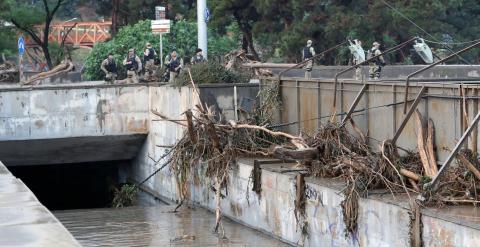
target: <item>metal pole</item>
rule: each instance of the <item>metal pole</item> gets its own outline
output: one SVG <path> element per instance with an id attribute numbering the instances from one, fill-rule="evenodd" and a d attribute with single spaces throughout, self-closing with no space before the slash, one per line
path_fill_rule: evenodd
<path id="1" fill-rule="evenodd" d="M 162 33 L 160 33 L 160 63 L 162 69 L 163 67 L 163 44 Z"/>
<path id="2" fill-rule="evenodd" d="M 426 67 L 416 71 L 408 75 L 406 79 L 406 85 L 404 101 L 404 114 L 405 114 L 407 110 L 407 106 L 408 94 L 410 78 L 433 67 L 446 61 L 473 48 L 479 45 L 480 45 L 480 42 L 478 42 L 474 44 L 450 55 L 434 63 L 433 63 Z"/>
<path id="3" fill-rule="evenodd" d="M 392 144 L 395 144 L 406 125 L 411 116 L 420 102 L 422 98 L 422 97 L 425 92 L 427 88 L 426 86 L 422 86 L 422 87 L 416 97 L 408 112 L 404 118 L 403 119 L 400 125 L 398 130 L 396 131 L 394 136 L 392 140 Z"/>
<path id="4" fill-rule="evenodd" d="M 353 69 L 361 66 L 362 65 L 366 64 L 371 61 L 383 55 L 402 48 L 408 44 L 416 39 L 416 37 L 413 37 L 408 40 L 393 47 L 388 49 L 380 54 L 372 57 L 358 64 L 349 67 L 339 72 L 335 75 L 334 87 L 333 104 L 333 109 L 336 109 L 336 101 L 338 78 L 340 75 L 345 73 Z M 332 115 L 333 115 L 337 114 L 336 113 L 335 111 Z"/>
<path id="5" fill-rule="evenodd" d="M 345 117 L 341 123 L 340 127 L 343 127 L 347 122 L 350 118 L 363 95 L 366 90 L 367 90 L 369 85 L 368 84 L 364 84 L 354 100 L 354 101 L 349 109 L 349 110 Z"/>
<path id="6" fill-rule="evenodd" d="M 202 51 L 204 57 L 207 58 L 207 53 L 208 55 L 207 48 L 207 24 L 205 18 L 206 4 L 206 0 L 197 0 L 197 18 L 198 38 L 198 47 L 203 50 Z"/>
<path id="7" fill-rule="evenodd" d="M 439 171 L 433 180 L 425 185 L 428 188 L 430 188 L 430 192 L 435 192 L 438 188 L 437 189 L 439 179 L 440 179 L 443 174 L 447 169 L 465 141 L 469 138 L 468 137 L 477 124 L 480 119 L 480 111 L 476 116 L 471 124 L 468 128 L 464 133 L 446 160 L 441 167 Z"/>

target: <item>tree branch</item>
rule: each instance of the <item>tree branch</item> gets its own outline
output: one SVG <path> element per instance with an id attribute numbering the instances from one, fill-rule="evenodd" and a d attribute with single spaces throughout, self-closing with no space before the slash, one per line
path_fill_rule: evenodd
<path id="1" fill-rule="evenodd" d="M 21 26 L 21 25 L 12 18 L 9 20 L 19 29 L 25 32 L 30 35 L 33 40 L 39 45 L 42 46 L 43 43 L 38 35 L 32 30 L 26 27 Z"/>

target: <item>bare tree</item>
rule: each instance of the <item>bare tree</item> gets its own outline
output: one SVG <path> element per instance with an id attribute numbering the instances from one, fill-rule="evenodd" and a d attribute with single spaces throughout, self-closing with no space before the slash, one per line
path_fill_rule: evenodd
<path id="1" fill-rule="evenodd" d="M 36 32 L 35 27 L 23 25 L 19 22 L 12 16 L 10 20 L 17 28 L 23 31 L 29 35 L 35 43 L 37 43 L 41 48 L 44 54 L 46 62 L 49 68 L 53 68 L 53 64 L 51 58 L 49 50 L 49 42 L 48 38 L 49 34 L 50 26 L 55 14 L 63 3 L 66 1 L 64 0 L 56 0 L 52 9 L 47 0 L 42 0 L 44 8 L 45 14 L 45 21 L 43 29 L 43 35 L 39 36 Z"/>

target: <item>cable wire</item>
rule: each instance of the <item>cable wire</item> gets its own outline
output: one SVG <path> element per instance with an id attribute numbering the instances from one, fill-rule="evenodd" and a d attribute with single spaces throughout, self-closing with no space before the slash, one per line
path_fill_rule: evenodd
<path id="1" fill-rule="evenodd" d="M 384 0 L 381 0 L 385 5 L 397 13 L 402 17 L 408 21 L 413 25 L 422 31 L 429 36 L 434 40 L 439 43 L 441 42 L 433 36 L 433 35 L 429 33 L 424 29 L 418 25 L 412 20 L 406 16 L 401 12 Z M 466 64 L 471 65 L 469 62 L 459 55 L 457 54 L 455 55 L 466 63 Z M 452 50 L 447 46 L 445 46 L 446 49 L 453 53 L 456 53 Z"/>

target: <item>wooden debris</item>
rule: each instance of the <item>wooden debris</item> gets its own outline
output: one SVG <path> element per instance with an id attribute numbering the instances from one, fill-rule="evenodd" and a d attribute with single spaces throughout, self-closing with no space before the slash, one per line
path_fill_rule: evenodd
<path id="1" fill-rule="evenodd" d="M 457 158 L 461 161 L 462 165 L 463 163 L 467 169 L 474 174 L 475 177 L 479 180 L 480 180 L 480 171 L 476 168 L 474 164 L 473 164 L 462 154 L 457 154 Z"/>
<path id="2" fill-rule="evenodd" d="M 42 72 L 35 75 L 31 77 L 26 81 L 25 85 L 30 85 L 34 84 L 37 85 L 38 81 L 57 75 L 67 73 L 73 70 L 74 66 L 71 60 L 67 59 L 52 69 L 46 72 Z"/>

